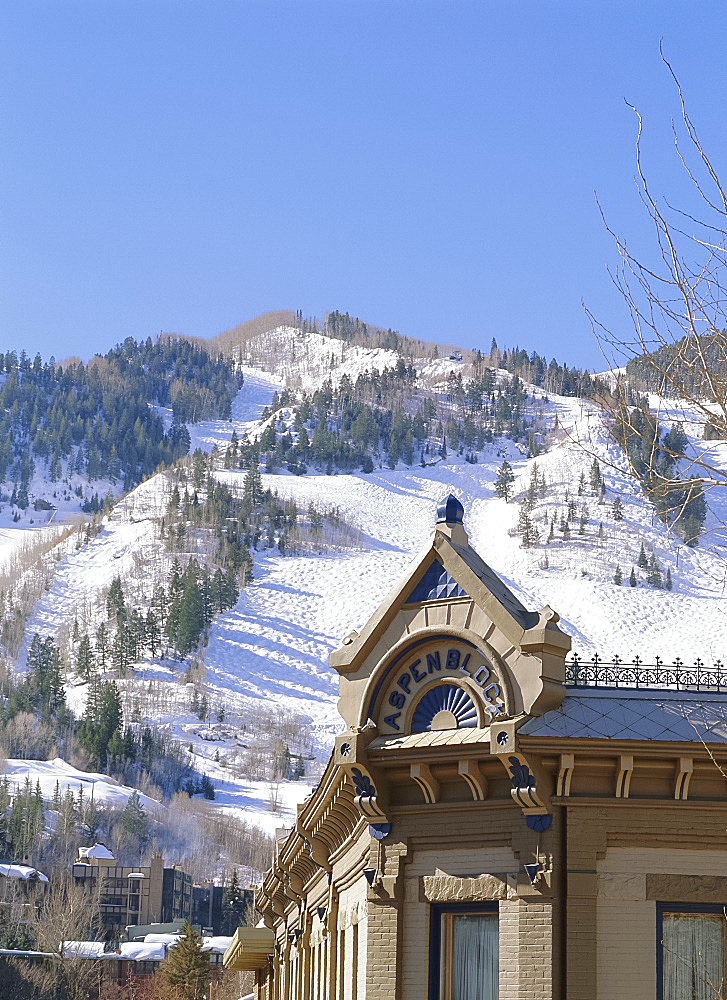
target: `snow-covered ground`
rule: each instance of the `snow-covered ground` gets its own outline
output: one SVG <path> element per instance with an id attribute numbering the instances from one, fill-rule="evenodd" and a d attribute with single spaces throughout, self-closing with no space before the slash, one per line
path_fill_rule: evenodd
<path id="1" fill-rule="evenodd" d="M 33 790 L 39 782 L 43 799 L 49 801 L 53 799 L 57 787 L 61 798 L 70 790 L 76 798 L 82 788 L 85 803 L 92 801 L 98 806 L 104 805 L 123 809 L 135 790 L 116 781 L 107 775 L 79 770 L 59 757 L 48 761 L 8 759 L 3 769 L 2 778 L 7 778 L 12 792 L 23 789 L 26 779 L 30 779 Z M 158 816 L 162 808 L 159 803 L 144 794 L 140 794 L 139 799 L 146 812 L 153 816 Z"/>
<path id="2" fill-rule="evenodd" d="M 371 475 L 264 475 L 264 484 L 304 506 L 337 507 L 363 534 L 363 548 L 315 556 L 285 556 L 266 550 L 256 553 L 254 576 L 234 608 L 214 620 L 205 656 L 205 686 L 212 705 L 223 705 L 238 721 L 288 711 L 304 716 L 316 753 L 324 757 L 340 724 L 336 709 L 337 681 L 326 660 L 343 636 L 366 621 L 427 539 L 434 525 L 436 502 L 451 491 L 465 504 L 465 524 L 474 547 L 529 608 L 555 607 L 579 654 L 611 656 L 713 661 L 727 658 L 727 592 L 725 587 L 727 490 L 710 492 L 708 530 L 697 548 L 688 548 L 655 517 L 653 508 L 627 471 L 624 456 L 610 438 L 595 405 L 537 390 L 537 395 L 558 418 L 561 440 L 536 459 L 529 459 L 511 441 L 495 440 L 472 465 L 455 455 L 427 468 L 376 469 Z M 160 557 L 156 521 L 167 500 L 167 479 L 159 474 L 140 486 L 120 504 L 97 538 L 59 561 L 53 583 L 33 611 L 18 662 L 21 667 L 33 632 L 50 633 L 72 622 L 113 579 Z M 286 379 L 311 373 L 306 389 L 331 374 L 356 373 L 397 359 L 392 352 L 368 352 L 309 334 L 305 344 L 295 333 L 278 331 L 279 362 L 273 374 L 248 368 L 229 421 L 213 421 L 191 428 L 193 447 L 226 449 L 233 428 L 239 437 L 255 430 L 263 410 Z M 206 739 L 193 715 L 178 708 L 160 710 L 158 720 L 191 746 L 196 768 L 211 777 L 217 791 L 215 806 L 232 810 L 270 830 L 291 818 L 294 805 L 310 787 L 303 782 L 282 783 L 279 788 L 242 778 L 228 760 L 236 747 L 236 735 Z M 535 462 L 548 481 L 546 497 L 537 501 L 534 513 L 542 544 L 526 550 L 512 531 L 517 522 L 517 500 L 525 494 Z M 566 491 L 589 512 L 585 534 L 563 542 L 560 533 L 546 546 L 550 517 L 563 506 Z M 626 585 L 642 544 L 673 577 L 672 591 Z M 140 681 L 175 684 L 182 706 L 187 696 L 171 665 L 154 661 L 134 668 Z M 589 493 L 575 495 L 581 471 L 586 475 L 595 454 L 608 489 L 604 503 Z M 494 496 L 494 480 L 505 456 L 516 471 L 515 496 L 508 504 Z M 462 364 L 439 358 L 420 366 L 429 379 L 442 379 Z M 727 470 L 727 443 L 709 443 L 710 460 Z M 76 711 L 82 711 L 84 688 L 71 688 L 68 699 Z M 241 484 L 244 471 L 218 471 L 222 481 Z M 611 507 L 617 496 L 624 505 L 624 520 L 615 522 Z M 624 586 L 612 582 L 617 564 L 623 572 Z M 704 447 L 691 426 L 693 448 Z M 7 528 L 3 536 L 12 545 L 15 532 Z M 282 812 L 270 811 L 271 794 Z"/>

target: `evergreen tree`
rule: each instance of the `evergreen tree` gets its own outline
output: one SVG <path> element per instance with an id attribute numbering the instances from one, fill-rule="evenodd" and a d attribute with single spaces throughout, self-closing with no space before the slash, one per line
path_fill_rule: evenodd
<path id="1" fill-rule="evenodd" d="M 109 650 L 108 643 L 108 633 L 105 623 L 101 622 L 96 633 L 96 651 L 99 657 L 101 668 L 105 672 L 106 661 Z"/>
<path id="2" fill-rule="evenodd" d="M 0 783 L 0 856 L 6 857 L 9 853 L 10 837 L 11 809 L 11 797 L 9 787 L 9 780 L 6 776 Z"/>
<path id="3" fill-rule="evenodd" d="M 148 824 L 146 814 L 140 801 L 139 793 L 135 790 L 128 800 L 121 818 L 121 827 L 125 834 L 136 839 L 143 848 L 148 839 Z"/>
<path id="4" fill-rule="evenodd" d="M 638 567 L 645 570 L 648 566 L 648 562 L 645 551 L 643 541 L 642 541 L 639 555 L 637 563 Z"/>
<path id="5" fill-rule="evenodd" d="M 191 573 L 185 580 L 183 590 L 179 603 L 176 643 L 180 656 L 184 657 L 198 645 L 200 637 L 205 625 L 204 603 L 197 581 Z"/>
<path id="6" fill-rule="evenodd" d="M 620 499 L 616 497 L 612 505 L 612 513 L 614 521 L 619 522 L 623 520 L 624 516 L 623 509 L 623 505 Z"/>
<path id="7" fill-rule="evenodd" d="M 28 669 L 27 690 L 32 706 L 39 711 L 42 719 L 47 722 L 56 718 L 62 718 L 65 713 L 65 695 L 60 666 L 60 650 L 49 635 L 42 641 L 36 632 L 29 648 L 26 664 Z"/>
<path id="8" fill-rule="evenodd" d="M 158 622 L 154 610 L 150 608 L 147 613 L 145 621 L 145 641 L 150 651 L 152 657 L 156 657 L 160 641 L 160 632 Z"/>
<path id="9" fill-rule="evenodd" d="M 159 970 L 159 975 L 175 1000 L 202 1000 L 206 997 L 210 976 L 209 953 L 202 950 L 203 942 L 199 935 L 186 920 L 181 929 L 182 936 L 178 942 L 168 949 L 166 957 Z"/>
<path id="10" fill-rule="evenodd" d="M 687 545 L 691 547 L 696 547 L 706 519 L 707 508 L 703 489 L 697 480 L 690 480 L 680 499 L 679 508 L 678 527 Z"/>
<path id="11" fill-rule="evenodd" d="M 84 680 L 88 681 L 91 674 L 93 663 L 93 656 L 90 641 L 87 633 L 84 634 L 80 641 L 77 656 L 77 674 Z"/>
<path id="12" fill-rule="evenodd" d="M 632 568 L 629 579 L 629 583 L 632 588 L 635 588 L 637 585 L 637 580 L 634 567 Z"/>
<path id="13" fill-rule="evenodd" d="M 119 618 L 125 617 L 126 612 L 123 588 L 120 576 L 116 576 L 112 581 L 106 599 L 107 614 L 108 618 L 119 620 Z"/>
<path id="14" fill-rule="evenodd" d="M 602 478 L 598 461 L 594 456 L 589 475 L 590 483 L 590 487 L 593 494 L 599 493 L 602 485 Z"/>
<path id="15" fill-rule="evenodd" d="M 622 585 L 622 573 L 621 569 L 619 565 L 617 565 L 616 568 L 613 581 L 615 585 L 620 586 Z"/>
<path id="16" fill-rule="evenodd" d="M 124 743 L 118 728 L 115 729 L 107 746 L 107 766 L 112 766 L 113 762 L 118 764 L 123 758 L 124 754 Z"/>
<path id="17" fill-rule="evenodd" d="M 671 591 L 673 586 L 671 573 L 670 568 L 667 568 L 666 583 L 666 590 Z"/>
<path id="18" fill-rule="evenodd" d="M 232 935 L 238 927 L 245 923 L 247 912 L 247 904 L 244 893 L 239 884 L 237 869 L 233 869 L 230 883 L 224 890 L 222 902 L 222 910 L 221 933 L 225 935 Z"/>
<path id="19" fill-rule="evenodd" d="M 255 454 L 253 463 L 245 476 L 243 487 L 243 509 L 247 512 L 252 512 L 263 502 L 264 496 L 264 490 L 260 473 L 258 467 L 259 456 Z"/>
<path id="20" fill-rule="evenodd" d="M 494 495 L 508 502 L 513 491 L 513 484 L 515 479 L 515 475 L 508 461 L 504 460 L 498 471 L 494 486 Z"/>

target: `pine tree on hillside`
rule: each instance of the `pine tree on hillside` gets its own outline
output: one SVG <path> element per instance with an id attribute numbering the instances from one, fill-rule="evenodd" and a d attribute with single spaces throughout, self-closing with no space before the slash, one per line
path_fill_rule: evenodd
<path id="1" fill-rule="evenodd" d="M 503 498 L 507 503 L 513 491 L 513 485 L 515 478 L 512 468 L 507 460 L 504 460 L 499 470 L 495 481 L 494 488 L 495 497 Z"/>
<path id="2" fill-rule="evenodd" d="M 146 814 L 140 801 L 139 793 L 135 790 L 129 798 L 123 812 L 121 820 L 121 827 L 125 834 L 136 839 L 143 848 L 148 839 L 148 824 Z"/>
<path id="3" fill-rule="evenodd" d="M 185 581 L 179 606 L 176 642 L 179 655 L 183 657 L 197 646 L 205 624 L 204 604 L 199 587 L 195 579 L 190 575 Z"/>
<path id="4" fill-rule="evenodd" d="M 620 499 L 617 497 L 614 501 L 612 507 L 612 513 L 614 521 L 619 522 L 623 520 L 624 516 L 623 509 L 623 505 Z"/>
<path id="5" fill-rule="evenodd" d="M 644 569 L 648 568 L 648 562 L 645 551 L 644 547 L 644 543 L 642 541 L 638 559 L 637 564 L 639 568 Z"/>
<path id="6" fill-rule="evenodd" d="M 632 588 L 635 588 L 637 585 L 637 580 L 634 567 L 632 568 L 629 579 L 629 583 Z"/>
<path id="7" fill-rule="evenodd" d="M 600 492 L 602 482 L 602 478 L 599 464 L 597 459 L 594 457 L 589 473 L 590 485 L 591 490 L 594 495 Z"/>
<path id="8" fill-rule="evenodd" d="M 149 609 L 146 616 L 144 624 L 145 632 L 145 640 L 152 657 L 156 657 L 160 641 L 160 631 L 157 619 L 153 609 Z"/>
<path id="9" fill-rule="evenodd" d="M 206 997 L 210 976 L 209 953 L 202 951 L 202 939 L 186 920 L 181 929 L 182 936 L 176 944 L 168 949 L 166 957 L 159 970 L 159 974 L 174 1000 L 202 1000 Z"/>
<path id="10" fill-rule="evenodd" d="M 85 632 L 80 641 L 77 656 L 77 671 L 79 676 L 84 680 L 89 681 L 93 665 L 93 655 L 88 634 Z"/>
<path id="11" fill-rule="evenodd" d="M 707 508 L 703 489 L 696 480 L 689 480 L 687 487 L 680 501 L 678 524 L 687 546 L 696 547 L 706 519 Z"/>
<path id="12" fill-rule="evenodd" d="M 124 592 L 120 576 L 116 576 L 112 581 L 106 598 L 107 614 L 108 618 L 115 619 L 124 618 L 126 613 Z"/>
<path id="13" fill-rule="evenodd" d="M 65 711 L 65 695 L 61 673 L 60 650 L 50 635 L 41 641 L 40 637 L 36 632 L 30 646 L 27 657 L 28 679 L 27 683 L 28 693 L 32 706 L 40 711 L 41 717 L 46 722 L 63 715 Z"/>
<path id="14" fill-rule="evenodd" d="M 622 573 L 621 568 L 617 564 L 614 576 L 614 584 L 618 586 L 622 586 Z"/>
<path id="15" fill-rule="evenodd" d="M 101 668 L 105 672 L 106 661 L 109 651 L 108 633 L 105 623 L 101 622 L 96 633 L 96 651 L 99 657 Z"/>
<path id="16" fill-rule="evenodd" d="M 263 502 L 264 496 L 264 489 L 257 463 L 257 453 L 254 458 L 253 463 L 245 476 L 243 487 L 243 510 L 248 513 L 254 510 Z"/>
<path id="17" fill-rule="evenodd" d="M 662 585 L 661 569 L 654 554 L 652 553 L 649 563 L 649 572 L 647 578 L 648 583 L 658 589 L 661 589 Z"/>

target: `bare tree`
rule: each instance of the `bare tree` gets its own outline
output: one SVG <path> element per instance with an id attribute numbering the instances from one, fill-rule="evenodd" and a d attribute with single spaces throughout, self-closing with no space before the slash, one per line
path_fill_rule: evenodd
<path id="1" fill-rule="evenodd" d="M 671 425 L 682 423 L 705 442 L 681 451 L 657 436 L 653 441 L 654 471 L 657 457 L 667 455 L 671 460 L 657 473 L 662 491 L 688 483 L 705 489 L 727 483 L 727 473 L 715 458 L 710 439 L 727 438 L 727 320 L 724 297 L 727 274 L 727 194 L 689 115 L 680 81 L 660 48 L 661 58 L 676 88 L 681 114 L 672 126 L 674 150 L 690 191 L 684 207 L 676 207 L 651 189 L 642 158 L 643 118 L 633 107 L 638 123 L 635 149 L 636 177 L 640 198 L 653 232 L 652 254 L 635 252 L 625 238 L 614 231 L 601 209 L 605 227 L 614 240 L 620 261 L 612 278 L 627 307 L 631 322 L 628 335 L 606 328 L 586 309 L 608 365 L 614 370 L 626 365 L 626 375 L 617 373 L 610 394 L 600 400 L 610 414 L 615 432 L 623 438 L 640 431 L 648 405 L 634 396 L 634 390 L 657 393 L 661 400 L 656 412 L 651 408 L 650 417 L 658 423 L 662 413 Z M 678 503 L 688 503 L 689 495 L 676 495 L 674 514 L 679 516 Z"/>
<path id="2" fill-rule="evenodd" d="M 71 1000 L 85 1000 L 94 987 L 99 985 L 101 972 L 100 962 L 83 955 L 78 947 L 78 942 L 88 942 L 98 939 L 101 929 L 100 906 L 103 879 L 96 880 L 97 884 L 93 890 L 88 890 L 76 883 L 69 871 L 57 874 L 48 888 L 40 908 L 32 911 L 29 923 L 38 950 L 49 957 L 45 964 L 26 963 L 22 971 L 24 978 L 32 983 L 38 997 L 62 996 Z"/>

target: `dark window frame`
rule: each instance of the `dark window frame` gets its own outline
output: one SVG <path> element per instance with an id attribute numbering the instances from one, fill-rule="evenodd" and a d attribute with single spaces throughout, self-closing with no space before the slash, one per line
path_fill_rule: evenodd
<path id="1" fill-rule="evenodd" d="M 663 977 L 663 920 L 664 914 L 707 914 L 722 915 L 727 922 L 727 904 L 708 903 L 657 902 L 656 907 L 656 971 L 657 987 L 656 994 L 657 1000 L 664 1000 Z M 727 968 L 727 952 L 725 958 L 725 965 Z"/>
<path id="2" fill-rule="evenodd" d="M 497 901 L 491 902 L 469 902 L 446 903 L 439 904 L 431 903 L 429 909 L 429 958 L 428 965 L 429 969 L 428 1000 L 440 1000 L 441 944 L 441 930 L 442 916 L 449 914 L 466 913 L 487 913 L 499 915 L 499 905 Z"/>

